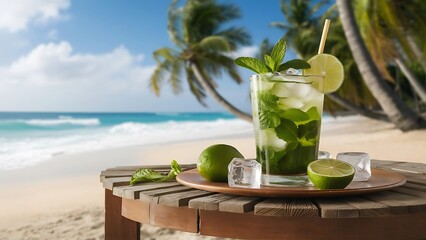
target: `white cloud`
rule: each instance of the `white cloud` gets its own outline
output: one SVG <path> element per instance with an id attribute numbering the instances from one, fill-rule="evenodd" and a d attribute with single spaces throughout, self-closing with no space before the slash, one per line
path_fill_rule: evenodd
<path id="1" fill-rule="evenodd" d="M 70 6 L 70 0 L 12 0 L 10 1 L 6 0 L 2 0 L 0 3 L 0 29 L 4 29 L 11 32 L 16 32 L 21 30 L 25 30 L 30 22 L 40 22 L 44 23 L 50 20 L 63 18 L 62 11 L 66 9 Z"/>
<path id="2" fill-rule="evenodd" d="M 249 57 L 254 57 L 257 53 L 259 50 L 257 46 L 243 46 L 245 47 L 241 47 L 236 51 L 229 54 L 228 55 L 229 57 L 233 58 L 242 57 L 240 56 Z"/>
<path id="3" fill-rule="evenodd" d="M 120 46 L 109 52 L 100 54 L 86 54 L 74 53 L 71 45 L 67 42 L 43 44 L 36 47 L 31 51 L 14 62 L 10 65 L 5 67 L 0 67 L 0 83 L 10 85 L 17 85 L 36 86 L 40 87 L 47 86 L 83 86 L 90 87 L 99 86 L 117 91 L 125 89 L 129 90 L 136 86 L 143 87 L 147 86 L 146 81 L 151 75 L 155 66 L 142 66 L 141 63 L 143 59 L 143 55 L 132 55 L 125 47 Z"/>
<path id="4" fill-rule="evenodd" d="M 52 40 L 56 40 L 58 37 L 58 31 L 55 29 L 51 29 L 47 34 L 47 38 Z"/>

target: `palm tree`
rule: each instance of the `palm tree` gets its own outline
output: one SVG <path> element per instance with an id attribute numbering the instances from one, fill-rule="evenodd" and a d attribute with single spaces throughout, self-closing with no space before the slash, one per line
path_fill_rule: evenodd
<path id="1" fill-rule="evenodd" d="M 232 20 L 237 19 L 240 15 L 239 10 L 235 5 L 219 4 L 214 0 L 188 0 L 182 7 L 178 7 L 179 0 L 173 0 L 168 11 L 168 30 L 171 40 L 177 48 L 160 48 L 153 53 L 155 59 L 158 65 L 150 79 L 150 86 L 154 93 L 159 95 L 161 87 L 167 79 L 175 94 L 182 92 L 182 83 L 186 81 L 191 92 L 202 105 L 206 106 L 204 99 L 207 93 L 223 106 L 227 110 L 238 117 L 248 121 L 252 121 L 251 115 L 243 112 L 234 106 L 219 94 L 217 90 L 217 84 L 213 77 L 219 77 L 224 73 L 228 74 L 232 80 L 239 84 L 243 82 L 237 71 L 236 66 L 229 54 L 236 50 L 238 46 L 250 44 L 250 38 L 245 29 L 236 27 L 223 28 L 223 25 Z"/>
<path id="2" fill-rule="evenodd" d="M 423 53 L 416 41 L 417 36 L 425 36 L 424 29 L 426 26 L 426 18 L 423 13 L 426 7 L 424 3 L 414 1 L 409 4 L 401 4 L 401 2 L 396 0 L 358 0 L 356 4 L 355 12 L 361 33 L 368 49 L 380 71 L 388 80 L 395 82 L 388 72 L 388 66 L 394 62 L 403 73 L 421 99 L 426 103 L 426 89 L 407 66 L 406 62 L 419 62 L 423 67 L 426 73 L 426 64 Z"/>
<path id="3" fill-rule="evenodd" d="M 333 24 L 329 32 L 325 52 L 332 54 L 339 58 L 344 63 L 345 69 L 345 80 L 343 85 L 338 92 L 327 95 L 324 104 L 324 110 L 332 113 L 343 108 L 370 118 L 384 120 L 384 115 L 370 110 L 377 107 L 377 103 L 369 91 L 362 81 L 358 70 L 354 62 L 345 38 L 341 24 L 337 18 L 337 14 L 333 6 L 324 15 L 333 20 Z M 320 23 L 324 23 L 324 19 L 315 12 L 327 2 L 321 1 L 312 6 L 308 0 L 281 0 L 281 8 L 284 18 L 284 22 L 274 22 L 270 24 L 285 31 L 285 36 L 291 48 L 296 51 L 300 58 L 307 59 L 317 54 L 319 41 L 321 34 L 321 28 Z"/>
<path id="4" fill-rule="evenodd" d="M 319 16 L 314 16 L 317 10 L 327 2 L 323 0 L 312 6 L 310 5 L 310 1 L 306 0 L 282 0 L 280 6 L 282 12 L 285 19 L 285 22 L 272 22 L 270 26 L 276 27 L 285 31 L 284 37 L 287 41 L 288 45 L 300 55 L 299 57 L 306 57 L 317 51 L 317 47 L 318 43 L 316 37 L 318 29 Z"/>
<path id="5" fill-rule="evenodd" d="M 349 0 L 336 0 L 345 34 L 355 61 L 362 75 L 365 82 L 375 97 L 378 101 L 391 122 L 393 122 L 395 126 L 404 131 L 407 131 L 426 126 L 426 121 L 405 105 L 401 98 L 393 93 L 391 89 L 384 80 L 377 67 L 373 61 L 366 47 L 356 22 L 351 3 Z"/>

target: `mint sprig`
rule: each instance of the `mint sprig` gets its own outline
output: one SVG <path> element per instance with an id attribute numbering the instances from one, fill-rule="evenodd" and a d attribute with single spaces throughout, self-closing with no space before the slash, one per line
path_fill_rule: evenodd
<path id="1" fill-rule="evenodd" d="M 282 63 L 284 59 L 286 52 L 286 42 L 282 37 L 276 44 L 271 51 L 270 55 L 266 54 L 265 53 L 263 61 L 255 58 L 249 57 L 241 57 L 237 58 L 234 62 L 238 65 L 249 69 L 259 74 L 271 72 L 281 72 L 286 70 L 290 68 L 301 69 L 306 69 L 312 67 L 305 61 L 300 59 L 296 59 L 292 60 Z"/>
<path id="2" fill-rule="evenodd" d="M 176 176 L 180 173 L 181 173 L 181 168 L 177 162 L 176 160 L 173 160 L 171 164 L 171 171 L 167 174 L 160 173 L 155 171 L 155 170 L 145 168 L 141 168 L 136 171 L 135 172 L 131 177 L 130 185 L 134 185 L 138 183 L 145 182 L 162 182 L 174 180 Z"/>

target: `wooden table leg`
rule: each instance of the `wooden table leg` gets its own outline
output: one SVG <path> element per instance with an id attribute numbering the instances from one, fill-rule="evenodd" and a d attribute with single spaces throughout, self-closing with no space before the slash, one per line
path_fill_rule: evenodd
<path id="1" fill-rule="evenodd" d="M 130 220 L 126 218 L 121 215 L 122 205 L 122 198 L 113 195 L 111 190 L 105 189 L 105 240 L 118 240 L 116 239 L 125 240 L 140 240 L 140 223 Z"/>

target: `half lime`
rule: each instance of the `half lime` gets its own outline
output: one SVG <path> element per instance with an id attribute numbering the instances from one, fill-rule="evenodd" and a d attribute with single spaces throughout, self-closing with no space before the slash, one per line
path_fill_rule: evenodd
<path id="1" fill-rule="evenodd" d="M 344 80 L 344 69 L 342 64 L 335 56 L 328 54 L 318 54 L 307 61 L 311 66 L 311 68 L 302 70 L 304 75 L 315 75 L 324 76 L 323 86 L 319 85 L 318 81 L 313 81 L 313 86 L 318 90 L 326 94 L 334 92 L 338 90 L 342 84 Z"/>
<path id="2" fill-rule="evenodd" d="M 333 159 L 321 159 L 310 163 L 307 168 L 307 171 L 309 178 L 314 185 L 316 187 L 320 189 L 342 189 L 346 187 L 352 180 L 355 174 L 355 169 L 349 164 L 345 162 L 339 160 Z"/>

